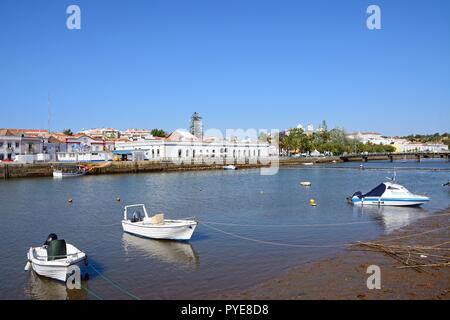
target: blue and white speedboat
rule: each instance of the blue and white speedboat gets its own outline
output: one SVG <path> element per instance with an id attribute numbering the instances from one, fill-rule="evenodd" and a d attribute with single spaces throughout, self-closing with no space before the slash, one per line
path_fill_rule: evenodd
<path id="1" fill-rule="evenodd" d="M 347 199 L 353 204 L 361 206 L 366 205 L 389 206 L 419 206 L 430 201 L 430 198 L 426 196 L 414 194 L 401 185 L 396 183 L 393 181 L 385 182 L 379 185 L 368 193 L 363 194 L 359 191 L 353 194 L 353 196 Z"/>

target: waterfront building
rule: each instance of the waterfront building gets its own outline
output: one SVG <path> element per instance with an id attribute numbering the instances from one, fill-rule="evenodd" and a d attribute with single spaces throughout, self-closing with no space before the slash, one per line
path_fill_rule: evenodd
<path id="1" fill-rule="evenodd" d="M 87 151 L 89 152 L 63 152 L 57 153 L 57 161 L 60 162 L 96 162 L 111 161 L 112 159 L 112 153 L 108 151 L 103 151 L 93 152 Z"/>
<path id="2" fill-rule="evenodd" d="M 267 142 L 228 140 L 216 137 L 207 137 L 200 139 L 189 132 L 181 129 L 177 129 L 165 139 L 157 138 L 140 141 L 120 142 L 116 142 L 116 149 L 115 154 L 120 155 L 127 155 L 121 159 L 130 159 L 135 151 L 143 151 L 145 156 L 145 160 L 156 160 L 185 161 L 190 160 L 195 161 L 210 160 L 225 160 L 229 159 L 234 160 L 251 161 L 269 157 L 270 146 Z"/>
<path id="3" fill-rule="evenodd" d="M 82 134 L 80 135 L 76 135 L 66 138 L 67 152 L 73 153 L 74 152 L 93 152 L 106 151 L 110 151 L 114 150 L 115 141 L 112 141 L 103 139 L 95 138 Z"/>
<path id="4" fill-rule="evenodd" d="M 417 143 L 409 142 L 399 143 L 397 142 L 392 145 L 396 148 L 396 152 L 404 153 L 411 152 L 447 152 L 450 150 L 449 149 L 448 145 L 440 143 Z"/>
<path id="5" fill-rule="evenodd" d="M 35 136 L 28 136 L 19 129 L 0 129 L 0 161 L 14 161 L 18 156 L 23 155 L 29 156 L 37 154 L 42 153 L 43 143 L 43 139 Z"/>

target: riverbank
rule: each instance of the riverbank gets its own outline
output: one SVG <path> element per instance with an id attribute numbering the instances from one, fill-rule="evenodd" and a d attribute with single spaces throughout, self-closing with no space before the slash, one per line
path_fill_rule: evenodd
<path id="1" fill-rule="evenodd" d="M 450 266 L 431 267 L 427 266 L 419 270 L 405 267 L 404 263 L 382 252 L 369 250 L 359 246 L 353 246 L 334 257 L 308 263 L 292 269 L 282 275 L 258 285 L 239 292 L 232 292 L 221 295 L 219 299 L 317 299 L 346 299 L 357 300 L 362 299 L 379 300 L 402 299 L 450 299 Z M 444 211 L 422 219 L 389 235 L 382 236 L 373 242 L 389 245 L 408 246 L 434 247 L 427 258 L 421 257 L 425 261 L 433 255 L 445 256 L 448 263 L 450 252 L 450 208 Z M 369 265 L 378 265 L 381 270 L 381 289 L 369 290 L 366 284 L 367 278 L 371 275 L 366 273 Z"/>
<path id="2" fill-rule="evenodd" d="M 267 167 L 274 165 L 286 166 L 307 163 L 325 163 L 340 162 L 339 157 L 321 157 L 319 158 L 291 158 L 275 160 L 266 159 L 255 161 L 226 161 L 221 160 L 195 161 L 130 161 L 126 162 L 118 161 L 114 161 L 102 163 L 97 163 L 87 164 L 90 168 L 88 175 L 117 174 L 138 173 L 145 172 L 195 171 L 210 170 L 223 170 L 223 166 L 227 164 L 234 164 L 240 169 L 251 169 Z M 35 177 L 52 177 L 54 166 L 73 166 L 77 163 L 38 163 L 32 164 L 10 163 L 0 163 L 0 179 L 5 179 Z"/>

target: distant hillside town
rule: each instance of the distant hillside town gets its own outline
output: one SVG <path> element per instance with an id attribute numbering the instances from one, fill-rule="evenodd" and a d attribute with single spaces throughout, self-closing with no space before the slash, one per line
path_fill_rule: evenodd
<path id="1" fill-rule="evenodd" d="M 84 130 L 74 133 L 69 129 L 59 132 L 37 129 L 0 129 L 0 161 L 25 163 L 42 162 L 87 162 L 106 161 L 169 160 L 228 159 L 251 160 L 279 155 L 320 156 L 367 152 L 444 152 L 449 150 L 449 134 L 426 136 L 388 137 L 376 132 L 358 132 L 348 133 L 339 128 L 329 130 L 325 120 L 315 130 L 312 124 L 306 125 L 306 129 L 300 124 L 295 127 L 281 131 L 278 137 L 264 133 L 253 139 L 234 137 L 204 136 L 202 116 L 196 112 L 190 117 L 189 130 L 178 129 L 169 134 L 162 129 L 134 129 L 118 130 L 114 128 L 100 128 Z M 274 143 L 276 138 L 278 143 Z"/>

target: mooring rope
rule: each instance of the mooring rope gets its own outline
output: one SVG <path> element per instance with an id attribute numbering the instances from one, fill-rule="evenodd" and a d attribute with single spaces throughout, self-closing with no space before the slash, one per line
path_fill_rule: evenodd
<path id="1" fill-rule="evenodd" d="M 81 288 L 85 290 L 88 293 L 92 295 L 98 299 L 96 300 L 104 300 L 101 296 L 94 292 L 93 290 L 89 289 L 86 287 L 82 285 L 81 284 Z"/>
<path id="2" fill-rule="evenodd" d="M 123 293 L 135 300 L 140 300 L 142 299 L 133 294 L 126 289 L 121 286 L 111 279 L 110 279 L 104 275 L 99 271 L 91 264 L 89 264 L 89 267 L 101 277 L 106 281 Z"/>
<path id="3" fill-rule="evenodd" d="M 228 232 L 218 228 L 212 226 L 207 223 L 201 222 L 198 223 L 201 224 L 206 227 L 212 229 L 216 231 L 236 238 L 245 240 L 253 242 L 271 245 L 278 246 L 290 247 L 305 248 L 335 248 L 348 246 L 350 244 L 330 245 L 318 245 L 296 244 L 292 244 L 269 241 L 252 238 L 239 235 L 234 233 Z"/>
<path id="4" fill-rule="evenodd" d="M 284 228 L 291 227 L 330 227 L 350 225 L 365 224 L 373 223 L 373 221 L 367 221 L 345 222 L 341 223 L 319 224 L 241 224 L 222 222 L 217 222 L 205 220 L 200 220 L 200 222 L 214 225 L 218 225 L 238 227 L 259 227 L 263 228 L 270 227 L 280 227 Z"/>

